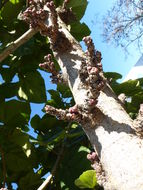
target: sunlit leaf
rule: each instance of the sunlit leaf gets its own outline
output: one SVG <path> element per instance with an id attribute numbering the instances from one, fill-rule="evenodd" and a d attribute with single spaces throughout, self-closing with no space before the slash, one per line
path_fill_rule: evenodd
<path id="1" fill-rule="evenodd" d="M 15 4 L 19 3 L 19 0 L 10 0 L 11 3 Z"/>
<path id="2" fill-rule="evenodd" d="M 79 178 L 75 180 L 75 185 L 79 187 L 81 189 L 89 188 L 92 189 L 97 185 L 96 173 L 95 170 L 90 170 L 83 172 L 79 177 Z"/>
<path id="3" fill-rule="evenodd" d="M 44 81 L 39 72 L 29 72 L 31 73 L 26 73 L 24 77 L 25 78 L 20 78 L 19 88 L 18 93 L 19 97 L 25 100 L 32 102 L 38 103 L 42 103 L 46 101 L 46 94 L 45 85 Z"/>

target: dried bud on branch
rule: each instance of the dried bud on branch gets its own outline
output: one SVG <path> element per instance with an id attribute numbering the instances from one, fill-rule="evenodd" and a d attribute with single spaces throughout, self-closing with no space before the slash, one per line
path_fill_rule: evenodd
<path id="1" fill-rule="evenodd" d="M 68 109 L 64 110 L 55 108 L 51 106 L 47 105 L 45 107 L 46 114 L 47 113 L 56 117 L 61 120 L 74 121 L 80 123 L 82 123 L 83 122 L 82 115 L 79 113 L 77 105 L 74 106 Z"/>
<path id="2" fill-rule="evenodd" d="M 66 118 L 67 111 L 66 110 L 58 109 L 55 108 L 49 105 L 46 105 L 45 108 L 46 113 L 50 114 L 51 115 L 56 116 L 58 119 L 63 120 L 67 119 L 67 116 Z"/>
<path id="3" fill-rule="evenodd" d="M 57 34 L 58 32 L 58 28 L 59 28 L 57 20 L 57 17 L 56 6 L 55 6 L 53 1 L 51 1 L 49 2 L 45 5 L 49 8 L 51 16 L 51 19 L 53 27 L 52 26 L 53 33 Z"/>
<path id="4" fill-rule="evenodd" d="M 137 118 L 134 120 L 133 125 L 134 123 L 134 128 L 138 136 L 141 136 L 139 137 L 143 138 L 143 104 L 140 104 L 140 107 L 139 112 Z"/>
<path id="5" fill-rule="evenodd" d="M 38 28 L 40 27 L 39 23 L 44 22 L 45 22 L 48 17 L 48 12 L 44 10 L 44 1 L 40 1 L 36 2 L 34 0 L 30 0 L 29 2 L 29 6 L 23 13 L 23 20 L 27 22 L 30 26 L 32 28 Z"/>
<path id="6" fill-rule="evenodd" d="M 98 162 L 99 162 L 99 160 L 98 156 L 96 152 L 89 152 L 91 153 L 87 154 L 87 158 L 91 163 Z"/>
<path id="7" fill-rule="evenodd" d="M 88 109 L 90 113 L 96 105 L 97 103 L 97 99 L 99 95 L 105 84 L 105 82 L 103 76 L 103 71 L 101 61 L 101 54 L 100 52 L 95 50 L 93 42 L 90 36 L 88 36 L 83 38 L 84 41 L 87 46 L 86 57 L 84 61 L 83 59 L 81 66 L 81 70 L 79 71 L 79 75 L 84 87 L 88 89 L 89 89 L 89 99 L 87 100 L 86 101 L 87 104 L 86 109 Z"/>
<path id="8" fill-rule="evenodd" d="M 104 183 L 104 187 L 106 182 L 105 174 L 102 167 L 101 163 L 98 156 L 96 152 L 92 152 L 88 154 L 87 157 L 88 160 L 91 161 L 92 165 L 91 163 L 91 167 L 95 170 L 96 170 L 96 174 L 97 180 L 99 185 L 103 186 Z"/>
<path id="9" fill-rule="evenodd" d="M 73 8 L 68 8 L 68 6 L 69 0 L 64 0 L 63 5 L 59 10 L 58 13 L 59 16 L 64 23 L 68 25 L 70 22 L 75 21 L 76 21 L 76 17 L 73 12 L 72 9 Z"/>
<path id="10" fill-rule="evenodd" d="M 47 2 L 43 1 L 37 1 L 36 4 L 34 0 L 31 0 L 29 4 L 29 7 L 25 10 L 21 16 L 22 19 L 27 22 L 30 26 L 31 27 L 36 29 L 40 31 L 41 34 L 49 37 L 50 39 L 51 45 L 53 50 L 63 52 L 70 50 L 71 46 L 71 44 L 64 34 L 63 32 L 59 31 L 59 25 L 57 20 L 58 14 L 56 10 L 56 6 L 55 6 L 53 1 L 52 0 Z M 49 26 L 46 25 L 46 21 L 48 20 L 49 22 Z"/>
<path id="11" fill-rule="evenodd" d="M 49 54 L 45 56 L 44 59 L 46 62 L 42 63 L 39 64 L 39 68 L 40 67 L 45 70 L 46 70 L 52 74 L 50 77 L 51 79 L 52 84 L 53 83 L 57 83 L 55 84 L 60 83 L 65 83 L 65 82 L 61 73 L 58 73 L 60 72 L 56 70 L 54 62 L 53 63 L 51 54 Z"/>

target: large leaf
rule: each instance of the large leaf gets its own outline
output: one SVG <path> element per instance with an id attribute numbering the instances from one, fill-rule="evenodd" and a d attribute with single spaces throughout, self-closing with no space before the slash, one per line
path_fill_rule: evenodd
<path id="1" fill-rule="evenodd" d="M 4 83 L 0 85 L 0 99 L 3 98 L 1 99 L 10 98 L 17 95 L 18 87 L 18 83 Z"/>
<path id="2" fill-rule="evenodd" d="M 47 114 L 46 114 L 41 118 L 37 115 L 34 116 L 31 120 L 31 125 L 34 130 L 37 131 L 41 132 L 41 131 L 46 134 L 46 133 L 50 133 L 48 132 L 50 129 L 50 132 L 55 129 L 56 126 L 62 127 L 64 126 L 63 121 L 60 121 L 56 119 L 56 117 L 51 116 Z"/>
<path id="3" fill-rule="evenodd" d="M 58 131 L 59 130 L 58 127 L 54 127 L 56 128 L 48 133 L 50 134 L 44 135 L 39 135 L 38 138 L 40 145 L 47 145 L 45 146 L 50 145 L 55 145 L 57 143 L 62 142 L 62 140 L 63 140 L 65 136 L 65 132 L 64 130 Z"/>
<path id="4" fill-rule="evenodd" d="M 141 91 L 142 91 L 142 87 L 140 86 L 140 82 L 137 80 L 129 80 L 127 81 L 117 85 L 114 85 L 112 86 L 116 94 L 118 94 L 118 95 L 122 93 L 125 93 L 126 96 L 132 96 L 136 94 Z"/>
<path id="5" fill-rule="evenodd" d="M 1 15 L 3 19 L 3 20 L 5 23 L 5 25 L 12 26 L 14 19 L 18 18 L 17 17 L 17 16 L 21 10 L 23 5 L 23 2 L 25 1 L 21 0 L 18 2 L 14 4 L 13 5 L 14 1 L 15 0 L 10 0 L 13 2 L 8 1 L 10 2 L 7 2 L 2 10 Z"/>
<path id="6" fill-rule="evenodd" d="M 59 176 L 60 180 L 61 181 L 62 181 L 69 190 L 76 190 L 78 189 L 74 184 L 75 179 L 84 171 L 90 169 L 90 163 L 87 159 L 86 157 L 89 150 L 83 147 L 76 146 L 72 146 L 67 152 L 66 150 L 62 161 L 61 162 L 59 170 L 57 175 Z M 64 187 L 63 188 L 64 190 Z"/>
<path id="7" fill-rule="evenodd" d="M 23 131 L 19 129 L 15 129 L 15 130 L 12 135 L 10 139 L 11 142 L 21 147 L 27 157 L 29 157 L 31 154 L 31 145 L 29 141 L 29 135 L 25 133 L 21 132 Z"/>
<path id="8" fill-rule="evenodd" d="M 10 170 L 14 172 L 18 172 L 22 171 L 25 172 L 23 171 L 28 171 L 31 166 L 30 167 L 30 163 L 26 156 L 23 152 L 19 151 L 20 152 L 9 152 L 4 156 L 6 156 L 6 160 L 7 166 L 9 169 Z"/>
<path id="9" fill-rule="evenodd" d="M 57 92 L 58 90 L 61 94 L 63 98 L 67 98 L 72 97 L 72 94 L 70 88 L 64 84 L 58 84 L 57 87 Z"/>
<path id="10" fill-rule="evenodd" d="M 1 68 L 0 71 L 1 69 L 0 74 L 1 74 L 4 81 L 7 82 L 11 82 L 11 81 L 15 74 L 15 71 L 9 68 Z"/>
<path id="11" fill-rule="evenodd" d="M 71 26 L 71 30 L 70 31 L 72 35 L 77 39 L 75 40 L 81 41 L 82 40 L 84 36 L 86 36 L 90 35 L 91 32 L 87 25 L 85 23 L 75 22 L 76 23 L 72 23 Z"/>
<path id="12" fill-rule="evenodd" d="M 122 78 L 122 75 L 118 73 L 114 72 L 105 72 L 104 75 L 107 79 L 113 79 L 111 80 L 115 81 Z"/>
<path id="13" fill-rule="evenodd" d="M 19 182 L 19 186 L 21 190 L 33 190 L 38 189 L 38 188 L 42 183 L 41 176 L 38 174 L 34 173 L 34 171 L 29 172 L 26 176 L 24 176 L 22 177 Z"/>
<path id="14" fill-rule="evenodd" d="M 141 103 L 142 105 L 143 101 L 143 90 L 142 92 L 135 94 L 132 98 L 132 105 L 138 110 L 140 106 Z"/>
<path id="15" fill-rule="evenodd" d="M 20 78 L 20 83 L 18 92 L 18 96 L 21 98 L 30 102 L 38 103 L 42 103 L 46 101 L 46 95 L 45 84 L 43 79 L 40 74 L 40 73 L 35 71 L 35 72 L 26 73 L 24 77 L 22 78 Z"/>
<path id="16" fill-rule="evenodd" d="M 36 131 L 40 126 L 41 118 L 36 114 L 31 120 L 31 125 Z"/>
<path id="17" fill-rule="evenodd" d="M 26 123 L 27 123 L 30 117 L 30 111 L 31 113 L 30 107 L 28 103 L 22 102 L 15 100 L 10 100 L 10 101 L 2 103 L 0 106 L 0 121 L 7 124 L 13 123 L 17 123 L 19 118 L 20 119 L 19 123 L 20 122 L 22 117 L 25 122 Z"/>
<path id="18" fill-rule="evenodd" d="M 83 172 L 79 177 L 79 178 L 75 180 L 75 185 L 79 187 L 81 189 L 89 188 L 92 189 L 97 185 L 96 173 L 95 170 L 90 170 Z"/>
<path id="19" fill-rule="evenodd" d="M 51 99 L 54 100 L 55 107 L 60 108 L 64 108 L 64 104 L 62 98 L 63 97 L 61 97 L 59 92 L 55 90 L 48 90 L 49 94 L 51 95 Z M 48 103 L 48 102 L 47 101 L 47 103 Z"/>
<path id="20" fill-rule="evenodd" d="M 84 14 L 88 3 L 87 4 L 87 0 L 70 0 L 68 4 L 69 7 L 72 7 L 72 9 L 75 14 L 77 19 L 80 20 L 82 18 Z"/>

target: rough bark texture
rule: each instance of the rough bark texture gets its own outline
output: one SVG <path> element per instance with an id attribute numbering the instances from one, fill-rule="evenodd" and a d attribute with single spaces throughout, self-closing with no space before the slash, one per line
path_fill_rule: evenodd
<path id="1" fill-rule="evenodd" d="M 119 102 L 119 101 L 110 88 L 107 83 L 107 85 L 102 92 L 101 90 L 97 106 L 98 110 L 95 114 L 96 124 L 90 126 L 85 124 L 83 128 L 89 139 L 91 143 L 96 150 L 101 161 L 103 169 L 105 173 L 106 180 L 103 184 L 105 190 L 143 190 L 143 142 L 140 138 L 135 135 L 133 128 L 133 122 L 129 116 Z M 88 99 L 87 93 L 87 89 L 82 86 L 80 79 L 78 74 L 80 69 L 81 61 L 85 56 L 85 54 L 82 50 L 80 46 L 76 41 L 70 34 L 64 25 L 60 23 L 62 29 L 61 29 L 72 44 L 72 49 L 66 52 L 62 52 L 56 51 L 54 54 L 60 66 L 65 78 L 68 80 L 69 85 L 74 97 L 76 104 L 83 106 L 87 102 L 84 100 Z"/>

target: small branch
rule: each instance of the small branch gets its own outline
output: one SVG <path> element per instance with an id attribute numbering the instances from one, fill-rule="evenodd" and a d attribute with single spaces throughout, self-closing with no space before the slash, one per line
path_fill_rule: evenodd
<path id="1" fill-rule="evenodd" d="M 87 118 L 82 114 L 82 110 L 80 110 L 80 109 L 77 105 L 73 105 L 75 106 L 69 108 L 69 109 L 64 110 L 62 109 L 58 109 L 52 106 L 48 105 L 46 105 L 45 108 L 46 113 L 47 113 L 56 117 L 57 119 L 62 120 L 69 121 L 73 121 L 77 122 L 81 124 L 84 123 Z"/>
<path id="2" fill-rule="evenodd" d="M 3 174 L 3 188 L 5 188 L 6 180 L 6 167 L 4 153 L 2 147 L 0 145 L 0 151 L 2 160 Z"/>
<path id="3" fill-rule="evenodd" d="M 61 120 L 63 120 L 67 119 L 67 115 L 68 111 L 66 110 L 58 109 L 52 106 L 48 105 L 46 105 L 45 108 L 46 113 L 51 114 L 49 115 L 57 116 L 55 117 Z"/>
<path id="4" fill-rule="evenodd" d="M 71 123 L 70 121 L 67 127 L 67 130 L 65 136 L 65 137 L 62 144 L 61 150 L 58 155 L 57 159 L 53 168 L 51 172 L 51 173 L 43 183 L 37 190 L 44 190 L 50 182 L 53 176 L 54 176 L 58 166 L 62 157 L 64 151 L 65 145 L 65 143 L 67 139 L 67 135 L 69 131 L 71 124 Z"/>
<path id="5" fill-rule="evenodd" d="M 37 30 L 33 29 L 29 29 L 28 31 L 24 33 L 24 34 L 15 41 L 13 42 L 8 46 L 7 47 L 0 55 L 0 62 L 1 62 L 13 52 L 19 47 L 29 40 L 31 37 L 37 33 Z"/>
<path id="6" fill-rule="evenodd" d="M 37 190 L 44 190 L 50 182 L 54 175 L 55 175 L 57 167 L 58 167 L 60 161 L 64 151 L 64 144 L 63 142 L 61 149 L 61 150 L 58 155 L 57 159 L 53 168 L 51 172 L 51 173 L 43 183 Z"/>

